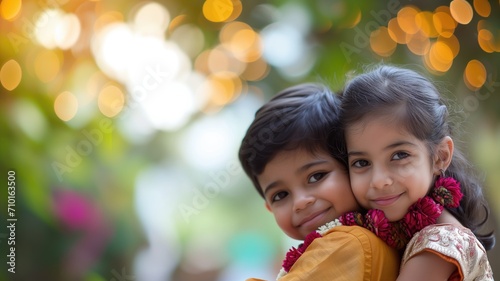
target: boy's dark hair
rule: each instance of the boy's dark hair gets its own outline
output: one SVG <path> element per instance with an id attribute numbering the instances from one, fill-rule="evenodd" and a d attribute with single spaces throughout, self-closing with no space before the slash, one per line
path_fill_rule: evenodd
<path id="1" fill-rule="evenodd" d="M 284 89 L 265 104 L 256 112 L 254 120 L 248 129 L 242 141 L 239 151 L 239 159 L 245 172 L 249 176 L 260 195 L 264 197 L 262 189 L 256 177 L 261 174 L 267 165 L 277 153 L 286 150 L 292 150 L 300 148 L 305 149 L 312 153 L 320 151 L 330 152 L 334 158 L 340 161 L 340 154 L 335 152 L 327 142 L 332 141 L 344 141 L 342 137 L 335 138 L 335 132 L 339 131 L 339 119 L 340 101 L 338 96 L 333 93 L 324 85 L 320 84 L 306 83 Z"/>
<path id="2" fill-rule="evenodd" d="M 439 92 L 430 80 L 412 70 L 389 66 L 380 66 L 375 69 L 354 78 L 346 84 L 342 97 L 342 117 L 344 129 L 368 116 L 374 116 L 387 114 L 393 112 L 398 115 L 399 120 L 408 132 L 427 144 L 430 154 L 435 155 L 437 146 L 445 136 L 452 136 L 451 124 L 448 120 L 448 110 Z M 464 195 L 458 208 L 447 208 L 463 225 L 472 231 L 487 250 L 491 249 L 495 243 L 495 238 L 493 232 L 483 234 L 479 232 L 481 227 L 485 225 L 490 211 L 482 191 L 482 187 L 473 170 L 471 165 L 459 148 L 455 147 L 451 163 L 446 171 L 446 175 L 453 177 L 460 182 L 462 191 Z"/>

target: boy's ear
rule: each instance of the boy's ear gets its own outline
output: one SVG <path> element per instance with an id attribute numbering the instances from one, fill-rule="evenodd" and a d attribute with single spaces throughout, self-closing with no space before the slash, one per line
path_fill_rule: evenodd
<path id="1" fill-rule="evenodd" d="M 265 202 L 265 206 L 268 211 L 271 212 L 272 212 L 270 206 L 267 202 Z"/>
<path id="2" fill-rule="evenodd" d="M 435 175 L 439 175 L 441 174 L 440 170 L 446 170 L 450 164 L 452 159 L 454 148 L 454 144 L 452 138 L 446 135 L 438 145 L 434 159 L 434 171 L 433 171 Z"/>

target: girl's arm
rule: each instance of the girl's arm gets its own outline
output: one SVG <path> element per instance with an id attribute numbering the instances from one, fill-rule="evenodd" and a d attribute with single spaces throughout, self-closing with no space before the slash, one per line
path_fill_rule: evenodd
<path id="1" fill-rule="evenodd" d="M 402 267 L 399 275 L 396 281 L 416 281 L 420 280 L 433 281 L 446 281 L 457 270 L 457 266 L 443 259 L 434 253 L 429 251 L 425 251 L 408 260 L 404 266 Z"/>

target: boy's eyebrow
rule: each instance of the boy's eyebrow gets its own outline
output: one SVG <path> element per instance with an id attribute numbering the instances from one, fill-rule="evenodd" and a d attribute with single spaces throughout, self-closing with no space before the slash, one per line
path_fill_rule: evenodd
<path id="1" fill-rule="evenodd" d="M 407 141 L 396 141 L 396 142 L 389 145 L 384 148 L 384 150 L 387 150 L 395 148 L 400 146 L 407 145 L 413 146 L 417 146 L 417 145 L 411 142 Z M 359 151 L 349 151 L 348 154 L 348 156 L 361 156 L 366 154 L 365 152 Z"/>
<path id="2" fill-rule="evenodd" d="M 296 172 L 296 173 L 300 173 L 316 165 L 318 165 L 329 162 L 327 160 L 319 159 L 320 160 L 313 161 L 306 164 L 299 168 Z M 266 195 L 268 191 L 272 189 L 278 185 L 279 181 L 279 180 L 271 183 L 262 189 L 264 189 L 264 195 Z"/>
<path id="3" fill-rule="evenodd" d="M 276 182 L 273 182 L 265 187 L 264 190 L 264 197 L 265 197 L 269 190 L 273 189 L 274 188 L 278 185 L 278 181 L 274 181 Z"/>

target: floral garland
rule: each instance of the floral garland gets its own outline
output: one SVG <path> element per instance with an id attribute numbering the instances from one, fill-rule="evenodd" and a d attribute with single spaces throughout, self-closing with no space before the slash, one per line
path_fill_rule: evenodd
<path id="1" fill-rule="evenodd" d="M 350 212 L 342 215 L 341 217 L 322 226 L 317 230 L 312 232 L 305 237 L 304 241 L 298 248 L 292 247 L 287 253 L 282 265 L 282 268 L 277 276 L 277 280 L 286 275 L 297 260 L 306 250 L 309 245 L 317 238 L 323 237 L 328 231 L 336 226 L 343 225 L 349 226 L 356 225 L 365 227 L 371 231 L 383 240 L 390 246 L 399 250 L 403 249 L 407 244 L 415 233 L 427 226 L 435 223 L 445 207 L 452 208 L 458 207 L 463 195 L 461 191 L 459 182 L 450 177 L 441 177 L 435 181 L 435 185 L 430 194 L 420 199 L 410 207 L 408 212 L 401 220 L 394 222 L 389 222 L 385 216 L 383 211 L 376 209 L 369 210 L 364 215 L 358 212 Z"/>

